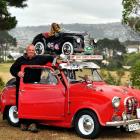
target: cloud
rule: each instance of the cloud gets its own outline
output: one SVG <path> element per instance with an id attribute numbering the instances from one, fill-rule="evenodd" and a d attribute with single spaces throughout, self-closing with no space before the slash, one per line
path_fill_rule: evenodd
<path id="1" fill-rule="evenodd" d="M 73 0 L 28 0 L 28 7 L 23 9 L 20 9 L 10 8 L 11 13 L 16 16 L 19 22 L 18 23 L 19 26 L 23 26 L 30 25 L 28 26 L 35 25 L 43 25 L 48 24 L 55 21 L 61 23 L 99 23 L 117 21 L 121 20 L 122 5 L 121 4 L 122 0 Z"/>

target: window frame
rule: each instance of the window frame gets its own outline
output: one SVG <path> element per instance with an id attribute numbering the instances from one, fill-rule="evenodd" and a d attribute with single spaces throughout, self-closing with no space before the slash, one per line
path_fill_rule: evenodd
<path id="1" fill-rule="evenodd" d="M 35 83 L 26 83 L 24 82 L 24 78 L 23 76 L 20 80 L 22 84 L 23 83 L 25 85 L 40 85 L 44 86 L 42 85 L 47 86 L 54 86 L 59 85 L 61 80 L 59 79 L 57 75 L 52 75 L 56 78 L 57 82 L 58 83 L 54 84 L 40 83 L 41 82 Z M 30 68 L 39 69 L 49 69 L 53 74 L 54 70 L 55 69 L 50 68 L 52 67 L 38 65 L 24 65 L 21 67 L 21 71 L 24 72 L 26 68 Z"/>

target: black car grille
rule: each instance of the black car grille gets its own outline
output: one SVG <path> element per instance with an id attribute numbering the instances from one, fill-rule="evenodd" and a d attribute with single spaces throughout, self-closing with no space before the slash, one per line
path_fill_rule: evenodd
<path id="1" fill-rule="evenodd" d="M 136 115 L 136 110 L 138 106 L 138 102 L 136 98 L 132 97 L 130 97 L 126 99 L 125 102 L 125 108 L 126 114 L 131 115 Z"/>

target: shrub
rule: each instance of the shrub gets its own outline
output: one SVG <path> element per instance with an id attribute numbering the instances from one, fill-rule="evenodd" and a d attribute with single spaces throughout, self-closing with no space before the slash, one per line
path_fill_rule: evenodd
<path id="1" fill-rule="evenodd" d="M 137 62 L 131 69 L 131 77 L 132 85 L 138 88 L 140 88 L 140 62 Z"/>
<path id="2" fill-rule="evenodd" d="M 0 89 L 2 89 L 3 88 L 5 84 L 2 78 L 0 76 Z"/>
<path id="3" fill-rule="evenodd" d="M 124 55 L 124 59 L 125 61 L 124 65 L 133 66 L 137 63 L 140 62 L 140 53 L 130 53 L 132 54 L 128 54 Z"/>

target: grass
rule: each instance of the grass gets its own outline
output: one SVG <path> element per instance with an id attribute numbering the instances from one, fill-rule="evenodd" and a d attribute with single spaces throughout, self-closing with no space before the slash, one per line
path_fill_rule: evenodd
<path id="1" fill-rule="evenodd" d="M 119 84 L 124 85 L 128 85 L 128 83 L 130 80 L 130 72 L 128 71 L 124 71 L 124 73 L 121 77 L 121 83 Z M 118 75 L 118 71 L 106 71 L 108 70 L 102 69 L 102 72 L 100 73 L 104 73 L 103 74 L 102 78 L 105 79 L 105 77 L 106 77 L 108 72 L 110 73 L 113 78 L 118 79 L 119 78 Z"/>
<path id="2" fill-rule="evenodd" d="M 0 76 L 3 80 L 5 83 L 11 78 L 12 78 L 12 77 L 9 71 L 12 64 L 13 63 L 0 63 Z"/>
<path id="3" fill-rule="evenodd" d="M 8 73 L 10 68 L 12 64 L 13 63 L 0 63 L 0 72 L 7 73 Z"/>

